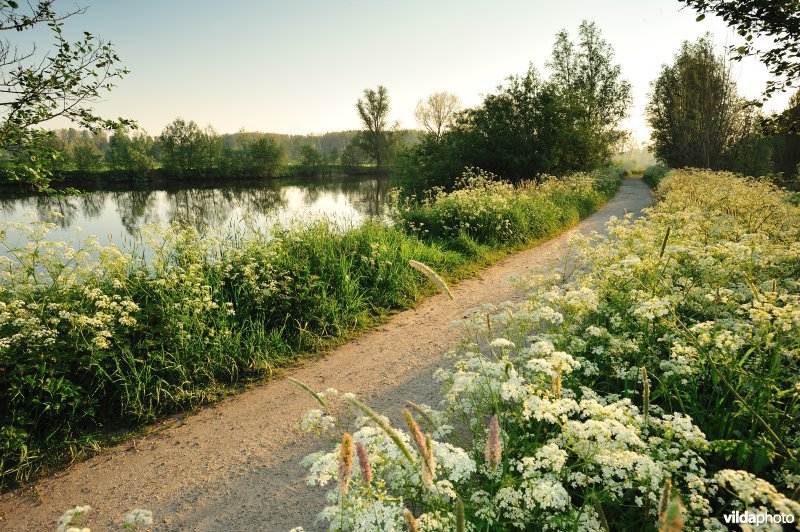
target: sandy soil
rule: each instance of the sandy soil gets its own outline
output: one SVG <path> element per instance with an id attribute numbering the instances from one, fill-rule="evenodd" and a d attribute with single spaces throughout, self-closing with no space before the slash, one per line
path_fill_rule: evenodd
<path id="1" fill-rule="evenodd" d="M 169 423 L 145 437 L 122 444 L 33 485 L 0 496 L 0 531 L 54 531 L 56 518 L 66 509 L 88 503 L 93 509 L 81 523 L 95 530 L 117 529 L 124 513 L 134 508 L 152 509 L 157 530 L 287 530 L 296 525 L 309 530 L 321 529 L 314 516 L 323 507 L 323 490 L 305 485 L 300 459 L 324 445 L 295 429 L 303 413 L 314 406 L 313 401 L 283 378 L 230 398 L 183 419 Z M 499 303 L 519 296 L 508 281 L 510 276 L 531 274 L 551 263 L 551 259 L 569 253 L 566 233 L 536 247 L 511 256 L 454 287 L 454 302 L 441 295 L 429 298 L 417 308 L 397 314 L 389 322 L 291 374 L 316 389 L 334 388 L 353 392 L 398 423 L 399 412 L 406 399 L 438 406 L 438 386 L 432 379 L 433 370 L 447 363 L 443 353 L 457 345 L 464 333 L 450 323 L 463 316 L 465 310 L 485 302 Z M 617 195 L 602 209 L 573 228 L 580 232 L 602 231 L 609 217 L 638 211 L 653 201 L 648 187 L 638 179 L 626 179 Z"/>

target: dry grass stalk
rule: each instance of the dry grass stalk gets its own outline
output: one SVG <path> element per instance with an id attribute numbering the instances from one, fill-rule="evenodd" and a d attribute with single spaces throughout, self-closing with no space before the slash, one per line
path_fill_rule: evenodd
<path id="1" fill-rule="evenodd" d="M 500 463 L 502 459 L 502 443 L 500 437 L 500 431 L 499 422 L 497 415 L 493 415 L 490 419 L 488 427 L 488 434 L 485 451 L 485 457 L 486 461 L 492 469 L 496 468 Z"/>
<path id="2" fill-rule="evenodd" d="M 407 532 L 418 532 L 419 530 L 418 525 L 415 518 L 413 514 L 410 510 L 406 509 L 404 511 L 404 521 Z"/>
<path id="3" fill-rule="evenodd" d="M 386 433 L 391 438 L 401 451 L 411 465 L 416 464 L 413 456 L 405 443 L 400 436 L 389 424 L 386 420 L 369 407 L 352 396 L 344 396 L 345 400 L 362 411 Z"/>
<path id="4" fill-rule="evenodd" d="M 451 300 L 455 299 L 447 284 L 435 271 L 426 265 L 413 259 L 409 259 L 408 264 L 416 270 L 422 273 L 438 287 L 441 291 L 449 296 Z"/>

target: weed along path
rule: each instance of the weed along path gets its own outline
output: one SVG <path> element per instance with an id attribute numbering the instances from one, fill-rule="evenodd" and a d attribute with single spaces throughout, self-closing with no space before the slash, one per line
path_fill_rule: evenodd
<path id="1" fill-rule="evenodd" d="M 80 524 L 97 530 L 118 529 L 123 515 L 134 507 L 153 510 L 156 530 L 287 530 L 297 525 L 315 531 L 315 516 L 323 506 L 323 489 L 306 486 L 300 459 L 321 447 L 319 442 L 295 428 L 304 411 L 314 407 L 314 401 L 283 378 L 232 397 L 144 436 L 120 445 L 25 488 L 0 496 L 0 530 L 19 531 L 54 530 L 57 517 L 72 506 L 89 504 L 92 508 Z M 567 233 L 535 247 L 515 254 L 452 288 L 455 302 L 442 295 L 433 296 L 414 309 L 397 314 L 384 325 L 335 350 L 330 355 L 293 372 L 292 376 L 317 389 L 333 388 L 353 392 L 397 423 L 405 400 L 438 405 L 438 386 L 431 377 L 435 369 L 446 364 L 444 353 L 458 344 L 464 332 L 450 323 L 462 317 L 466 309 L 488 302 L 497 303 L 518 297 L 508 277 L 533 273 L 548 264 L 550 258 L 569 252 Z M 626 179 L 613 200 L 573 229 L 581 232 L 602 231 L 610 216 L 623 216 L 625 212 L 637 212 L 653 201 L 649 188 L 640 179 Z"/>

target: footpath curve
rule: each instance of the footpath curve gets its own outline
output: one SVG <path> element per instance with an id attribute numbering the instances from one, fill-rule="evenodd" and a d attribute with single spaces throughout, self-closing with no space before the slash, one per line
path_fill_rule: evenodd
<path id="1" fill-rule="evenodd" d="M 123 514 L 136 507 L 153 510 L 155 530 L 260 530 L 279 531 L 302 525 L 307 531 L 321 528 L 313 520 L 324 504 L 323 489 L 305 486 L 305 470 L 299 463 L 302 457 L 320 448 L 319 442 L 295 429 L 304 411 L 314 407 L 313 401 L 283 378 L 229 398 L 143 437 L 122 444 L 32 485 L 0 496 L 0 531 L 54 531 L 56 519 L 68 508 L 88 504 L 93 508 L 80 523 L 94 531 L 119 529 Z M 333 388 L 354 393 L 398 424 L 405 399 L 437 406 L 439 386 L 431 379 L 435 369 L 446 364 L 443 354 L 461 341 L 464 331 L 449 325 L 469 308 L 488 302 L 496 303 L 520 297 L 508 281 L 510 276 L 532 274 L 549 264 L 551 258 L 569 253 L 568 239 L 571 232 L 603 232 L 608 218 L 642 210 L 653 201 L 649 188 L 640 179 L 625 179 L 618 193 L 604 207 L 567 232 L 540 245 L 515 254 L 453 287 L 454 302 L 441 295 L 433 296 L 414 309 L 398 313 L 385 324 L 290 374 L 316 389 Z"/>

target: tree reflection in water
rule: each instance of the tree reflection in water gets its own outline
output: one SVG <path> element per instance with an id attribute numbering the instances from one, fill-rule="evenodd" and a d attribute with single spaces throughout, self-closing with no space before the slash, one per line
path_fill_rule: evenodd
<path id="1" fill-rule="evenodd" d="M 116 235 L 137 240 L 143 228 L 150 224 L 168 224 L 175 221 L 189 224 L 201 230 L 210 228 L 223 230 L 234 224 L 268 228 L 275 222 L 286 223 L 309 212 L 319 215 L 327 215 L 350 222 L 369 217 L 381 217 L 387 214 L 387 195 L 391 188 L 390 178 L 320 178 L 311 180 L 272 180 L 258 183 L 220 184 L 213 186 L 174 186 L 161 190 L 98 191 L 76 196 L 39 196 L 15 198 L 0 198 L 0 220 L 15 221 L 32 221 L 23 214 L 32 210 L 39 220 L 52 222 L 65 231 L 75 226 L 84 227 L 89 234 L 94 233 L 104 242 Z"/>

